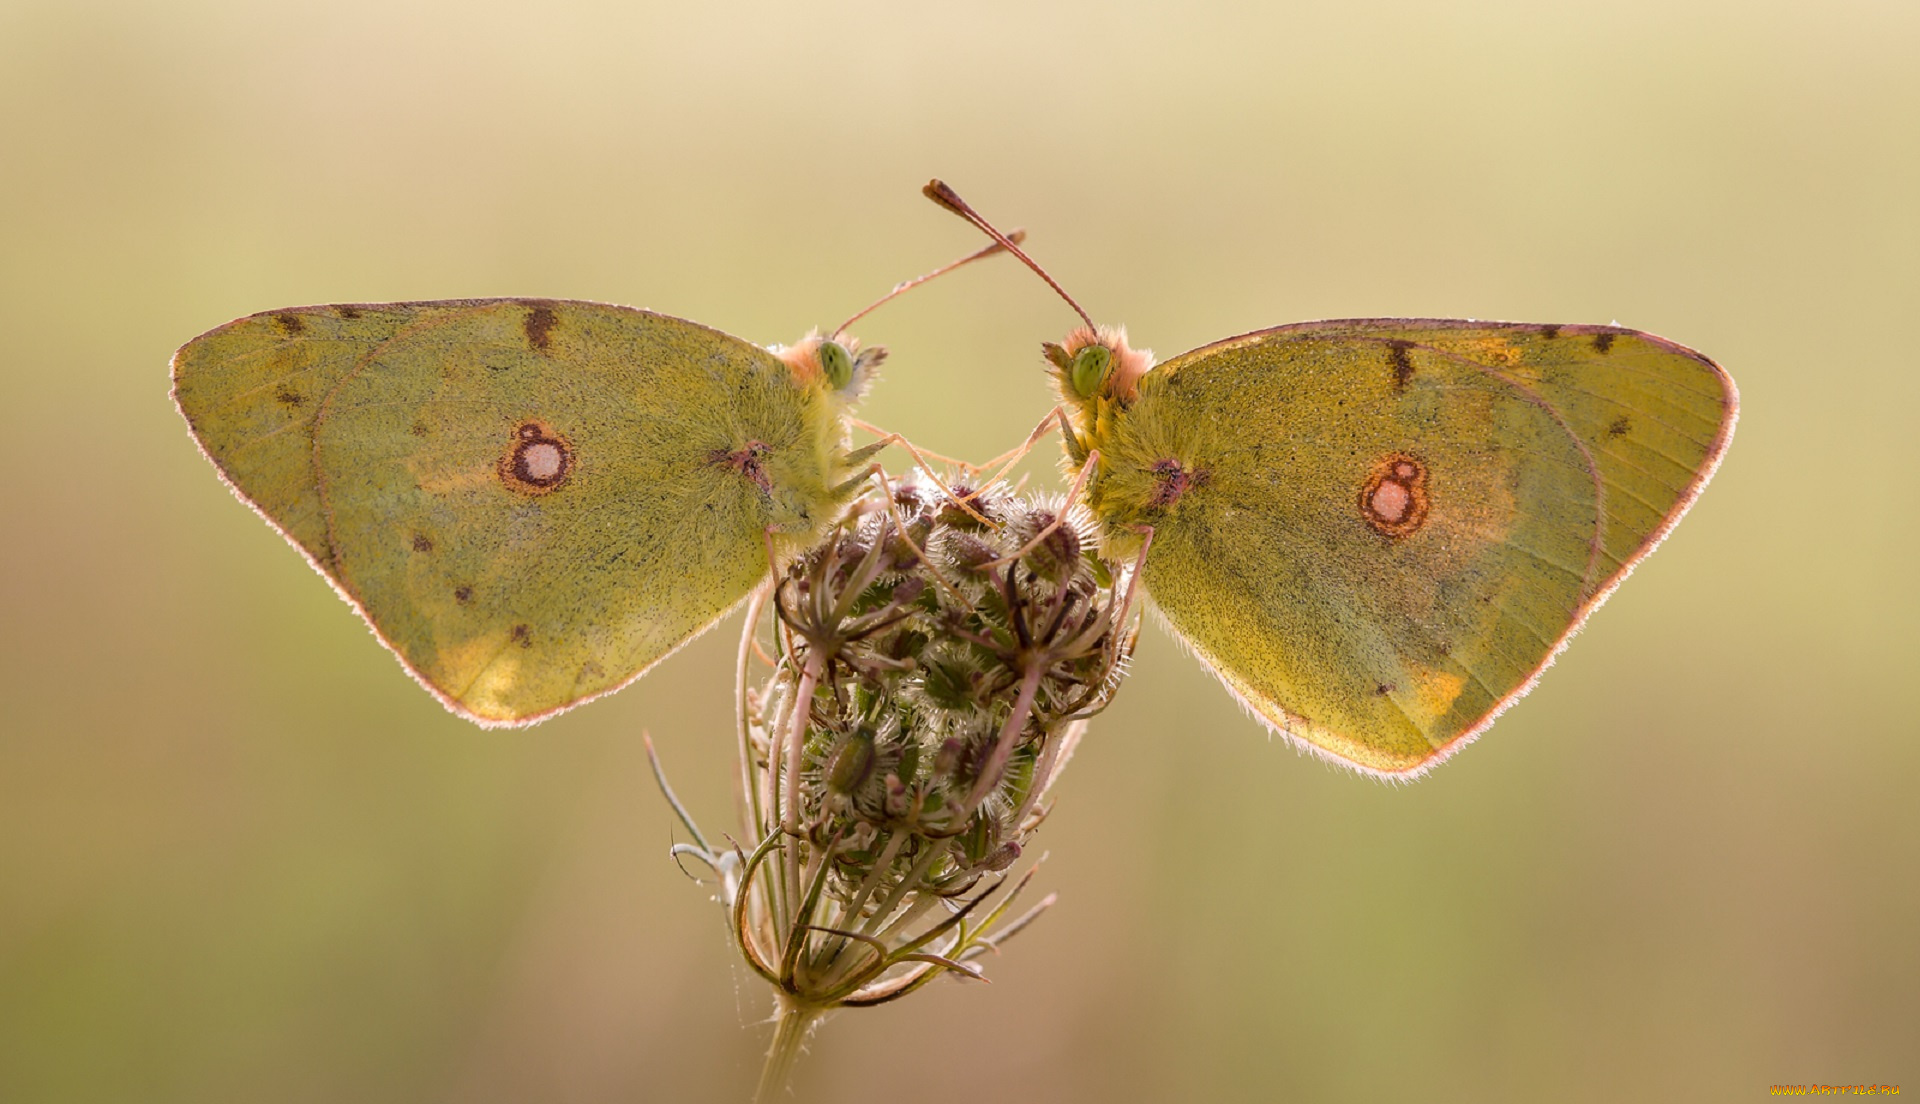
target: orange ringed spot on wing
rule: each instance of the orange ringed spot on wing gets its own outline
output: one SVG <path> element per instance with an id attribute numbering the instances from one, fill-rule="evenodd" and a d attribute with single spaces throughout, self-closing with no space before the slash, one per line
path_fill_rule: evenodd
<path id="1" fill-rule="evenodd" d="M 1395 541 L 1410 536 L 1423 526 L 1430 507 L 1426 465 L 1416 457 L 1402 453 L 1391 453 L 1375 461 L 1360 491 L 1357 504 L 1362 518 L 1371 529 Z"/>
<path id="2" fill-rule="evenodd" d="M 574 465 L 574 454 L 569 443 L 544 422 L 529 420 L 516 426 L 509 444 L 499 462 L 497 470 L 501 481 L 510 489 L 523 494 L 546 494 L 557 489 L 567 481 Z"/>

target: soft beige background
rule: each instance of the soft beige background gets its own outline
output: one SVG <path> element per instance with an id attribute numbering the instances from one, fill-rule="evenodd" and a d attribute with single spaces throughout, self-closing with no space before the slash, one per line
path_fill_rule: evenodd
<path id="1" fill-rule="evenodd" d="M 511 294 L 588 297 L 651 306 L 769 342 L 837 318 L 977 240 L 916 194 L 937 173 L 1030 242 L 1090 309 L 1164 352 L 1303 317 L 1402 314 L 1628 323 L 1709 351 L 1738 377 L 1746 411 L 1725 468 L 1695 512 L 1517 710 L 1429 780 L 1395 789 L 1319 764 L 1270 741 L 1155 628 L 1116 709 L 1095 724 L 1044 837 L 1059 908 L 991 964 L 992 986 L 942 985 L 906 1003 L 831 1021 L 801 1072 L 798 1100 L 1752 1100 L 1780 1082 L 1920 1084 L 1920 726 L 1915 719 L 1916 402 L 1920 400 L 1920 8 L 1909 2 L 1759 2 L 1134 4 L 102 3 L 0 1 L 0 331 L 7 490 L 0 567 L 0 1091 L 3 1101 L 741 1101 L 767 1038 L 765 993 L 732 962 L 717 909 L 665 859 L 675 829 L 645 774 L 639 734 L 650 728 L 685 794 L 715 829 L 728 823 L 729 627 L 622 695 L 525 733 L 474 730 L 421 693 L 297 557 L 221 488 L 166 401 L 165 361 L 177 344 L 236 315 L 294 303 Z M 913 295 L 862 327 L 896 354 L 866 414 L 932 448 L 983 458 L 1018 439 L 1046 407 L 1035 347 L 1071 317 L 1016 265 L 995 261 Z"/>

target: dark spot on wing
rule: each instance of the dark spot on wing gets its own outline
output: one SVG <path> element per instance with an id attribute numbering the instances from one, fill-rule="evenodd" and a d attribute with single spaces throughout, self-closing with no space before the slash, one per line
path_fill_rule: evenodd
<path id="1" fill-rule="evenodd" d="M 472 599 L 473 592 L 470 586 L 463 585 L 455 588 L 454 592 L 454 596 L 457 602 L 464 604 L 468 603 Z"/>
<path id="2" fill-rule="evenodd" d="M 1206 485 L 1210 479 L 1210 473 L 1204 469 L 1187 469 L 1177 459 L 1165 458 L 1154 462 L 1149 469 L 1156 482 L 1147 504 L 1150 508 L 1165 509 L 1173 506 L 1189 492 Z"/>
<path id="3" fill-rule="evenodd" d="M 416 534 L 412 539 L 411 546 L 414 551 L 424 553 L 432 551 L 434 546 L 430 538 L 422 534 Z"/>
<path id="4" fill-rule="evenodd" d="M 711 464 L 730 468 L 759 487 L 763 493 L 771 494 L 771 484 L 762 464 L 763 459 L 772 452 L 769 446 L 757 440 L 749 440 L 742 448 L 735 450 L 714 449 L 708 454 L 707 461 Z"/>
<path id="5" fill-rule="evenodd" d="M 1560 324 L 1548 324 L 1540 326 L 1540 333 L 1542 337 L 1550 340 L 1555 339 L 1559 336 L 1561 328 Z"/>
<path id="6" fill-rule="evenodd" d="M 548 350 L 550 342 L 550 333 L 557 324 L 557 316 L 551 305 L 539 304 L 532 306 L 523 319 L 523 329 L 530 347 L 537 351 L 544 352 Z"/>
<path id="7" fill-rule="evenodd" d="M 1406 340 L 1392 340 L 1388 342 L 1390 362 L 1394 372 L 1396 391 L 1403 391 L 1414 374 L 1414 367 L 1409 356 L 1409 350 L 1414 347 L 1414 343 Z"/>
<path id="8" fill-rule="evenodd" d="M 1610 332 L 1603 332 L 1592 336 L 1592 347 L 1601 354 L 1609 353 L 1614 343 L 1616 335 Z"/>
<path id="9" fill-rule="evenodd" d="M 1395 690 L 1398 687 L 1393 683 L 1382 683 L 1376 685 L 1375 692 L 1376 696 L 1383 697 Z"/>
<path id="10" fill-rule="evenodd" d="M 410 431 L 413 436 L 420 437 L 426 437 L 429 433 L 428 427 L 423 422 L 414 422 Z"/>
<path id="11" fill-rule="evenodd" d="M 514 626 L 510 632 L 510 639 L 524 648 L 531 648 L 531 631 L 529 626 L 523 623 Z"/>
<path id="12" fill-rule="evenodd" d="M 1623 436 L 1630 432 L 1632 428 L 1632 421 L 1628 415 L 1620 415 L 1610 424 L 1607 430 L 1608 437 L 1615 438 Z"/>
<path id="13" fill-rule="evenodd" d="M 344 305 L 338 305 L 334 309 L 338 316 L 343 319 L 352 320 L 360 318 L 363 312 L 355 307 Z"/>
<path id="14" fill-rule="evenodd" d="M 277 390 L 275 395 L 276 401 L 290 407 L 300 407 L 304 402 L 304 397 L 291 387 L 287 385 L 282 385 Z"/>
<path id="15" fill-rule="evenodd" d="M 305 321 L 299 315 L 289 312 L 283 312 L 274 315 L 274 320 L 281 330 L 289 336 L 299 335 L 305 328 Z"/>

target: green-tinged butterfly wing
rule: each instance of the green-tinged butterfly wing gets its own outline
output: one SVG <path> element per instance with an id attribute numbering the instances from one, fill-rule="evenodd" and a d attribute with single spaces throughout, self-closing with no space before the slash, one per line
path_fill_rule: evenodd
<path id="1" fill-rule="evenodd" d="M 238 493 L 285 533 L 355 606 L 414 674 L 452 709 L 481 723 L 526 723 L 617 688 L 724 615 L 766 572 L 769 530 L 801 542 L 835 519 L 845 429 L 824 388 L 797 382 L 792 369 L 764 349 L 690 322 L 634 309 L 574 301 L 480 300 L 300 308 L 247 317 L 197 338 L 174 357 L 175 397 L 201 445 Z"/>
<path id="2" fill-rule="evenodd" d="M 1526 690 L 1589 613 L 1677 520 L 1709 477 L 1730 437 L 1737 398 L 1730 378 L 1707 358 L 1652 336 L 1611 327 L 1539 326 L 1435 320 L 1363 320 L 1299 324 L 1230 339 L 1175 358 L 1140 378 L 1137 398 L 1090 434 L 1106 460 L 1087 500 L 1112 537 L 1153 529 L 1143 575 L 1149 594 L 1172 627 L 1256 714 L 1319 751 L 1371 771 L 1400 775 L 1428 768 L 1477 733 Z"/>

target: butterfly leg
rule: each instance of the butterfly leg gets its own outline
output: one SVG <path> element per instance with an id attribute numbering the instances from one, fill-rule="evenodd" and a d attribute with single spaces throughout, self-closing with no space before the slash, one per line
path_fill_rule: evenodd
<path id="1" fill-rule="evenodd" d="M 949 499 L 962 510 L 989 527 L 997 527 L 995 523 L 972 506 L 970 500 L 978 496 L 978 492 L 963 497 L 950 488 L 928 462 L 927 456 L 931 455 L 944 462 L 953 463 L 970 470 L 978 470 L 976 466 L 920 450 L 904 437 L 896 433 L 887 433 L 883 439 L 849 454 L 849 463 L 860 463 L 888 445 L 896 444 L 907 450 L 915 458 L 916 464 Z M 834 488 L 831 492 L 837 496 L 850 493 L 859 483 L 879 469 L 875 464 L 863 470 Z M 872 431 L 878 431 L 865 423 L 856 423 Z"/>
<path id="2" fill-rule="evenodd" d="M 926 548 L 915 542 L 899 511 L 894 489 L 882 465 L 872 464 L 853 478 L 857 481 L 872 478 L 879 482 L 882 489 L 886 510 L 900 538 L 918 556 L 938 585 L 957 601 L 968 601 L 959 589 L 936 568 Z M 962 509 L 976 517 L 980 516 L 951 491 L 946 491 L 948 498 Z"/>
<path id="3" fill-rule="evenodd" d="M 996 467 L 1001 468 L 994 476 L 983 483 L 982 492 L 995 486 L 1004 480 L 1012 469 L 1048 431 L 1056 419 L 1070 436 L 1071 432 L 1065 419 L 1065 411 L 1056 405 L 1036 426 L 1019 446 L 994 458 L 981 467 L 981 471 Z M 1075 458 L 1077 463 L 1084 460 L 1084 452 Z"/>
<path id="4" fill-rule="evenodd" d="M 997 567 L 1012 563 L 1022 558 L 1037 547 L 1063 525 L 1068 512 L 1063 509 L 1053 520 L 1025 544 L 1010 554 L 981 566 L 988 568 Z M 1099 459 L 1098 450 L 1089 451 L 1078 472 L 1067 497 L 1069 503 L 1079 500 L 1088 479 L 1097 466 Z"/>
<path id="5" fill-rule="evenodd" d="M 901 435 L 856 418 L 849 418 L 849 424 L 877 436 L 880 440 L 856 450 L 848 455 L 847 461 L 850 465 L 860 463 L 890 444 L 899 444 L 915 454 L 917 459 L 925 457 L 973 472 L 983 471 L 985 466 L 975 464 L 914 446 Z"/>

